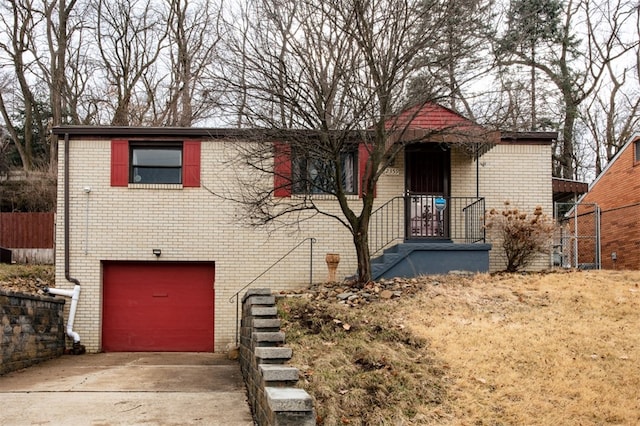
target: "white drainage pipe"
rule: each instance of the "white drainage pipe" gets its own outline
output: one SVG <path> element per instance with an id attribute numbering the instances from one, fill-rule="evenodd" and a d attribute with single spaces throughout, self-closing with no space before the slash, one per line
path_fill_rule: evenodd
<path id="1" fill-rule="evenodd" d="M 45 288 L 45 292 L 55 295 L 59 295 L 67 297 L 71 297 L 72 301 L 71 302 L 67 324 L 66 331 L 67 335 L 73 340 L 74 344 L 78 344 L 80 341 L 80 337 L 78 333 L 73 331 L 73 327 L 75 315 L 76 310 L 80 292 L 80 285 L 75 285 L 73 290 L 69 290 L 52 288 Z"/>

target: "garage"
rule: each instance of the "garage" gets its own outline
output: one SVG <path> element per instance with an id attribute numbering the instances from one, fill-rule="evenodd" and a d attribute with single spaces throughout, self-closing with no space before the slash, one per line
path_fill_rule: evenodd
<path id="1" fill-rule="evenodd" d="M 214 352 L 214 284 L 215 268 L 213 262 L 103 262 L 102 350 L 106 352 L 141 351 L 165 351 Z"/>

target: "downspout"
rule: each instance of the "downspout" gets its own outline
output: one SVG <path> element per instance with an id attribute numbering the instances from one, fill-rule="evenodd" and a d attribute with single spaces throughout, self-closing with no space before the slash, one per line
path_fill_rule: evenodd
<path id="1" fill-rule="evenodd" d="M 73 340 L 73 348 L 71 352 L 76 355 L 85 353 L 85 347 L 80 344 L 80 337 L 78 333 L 73 331 L 73 327 L 80 291 L 80 282 L 75 278 L 71 277 L 70 272 L 70 249 L 69 245 L 70 237 L 69 227 L 70 219 L 69 194 L 69 135 L 65 132 L 64 143 L 64 217 L 64 261 L 65 279 L 69 282 L 74 284 L 73 290 L 68 290 L 52 288 L 45 288 L 46 293 L 68 297 L 72 298 L 66 329 L 67 336 Z"/>

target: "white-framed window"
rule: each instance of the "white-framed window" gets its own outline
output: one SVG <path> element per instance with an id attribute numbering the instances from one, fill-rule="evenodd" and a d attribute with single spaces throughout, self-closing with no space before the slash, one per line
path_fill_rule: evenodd
<path id="1" fill-rule="evenodd" d="M 634 142 L 634 162 L 636 163 L 640 163 L 640 139 L 639 139 Z"/>

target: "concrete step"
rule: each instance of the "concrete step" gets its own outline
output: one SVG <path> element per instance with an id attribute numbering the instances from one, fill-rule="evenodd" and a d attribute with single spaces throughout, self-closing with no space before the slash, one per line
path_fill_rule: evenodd
<path id="1" fill-rule="evenodd" d="M 279 318 L 254 318 L 252 324 L 255 331 L 263 332 L 274 331 L 280 331 L 281 322 Z"/>
<path id="2" fill-rule="evenodd" d="M 271 289 L 267 288 L 248 288 L 241 300 L 243 302 L 247 299 L 253 296 L 268 296 L 272 294 Z"/>
<path id="3" fill-rule="evenodd" d="M 285 332 L 252 332 L 252 338 L 253 342 L 256 347 L 261 346 L 277 346 L 285 343 Z"/>
<path id="4" fill-rule="evenodd" d="M 275 296 L 271 295 L 252 295 L 245 298 L 243 302 L 246 304 L 252 305 L 273 306 L 275 303 Z"/>
<path id="5" fill-rule="evenodd" d="M 268 317 L 266 318 L 271 317 L 275 318 L 277 315 L 277 308 L 274 306 L 267 307 L 263 306 L 252 306 L 249 314 L 253 317 L 263 317 L 261 318 Z"/>
<path id="6" fill-rule="evenodd" d="M 385 250 L 382 255 L 372 260 L 372 279 L 400 277 L 409 278 L 425 274 L 441 274 L 456 270 L 476 272 L 487 272 L 489 267 L 488 262 L 488 253 L 491 248 L 490 244 L 477 243 L 473 244 L 456 244 L 446 241 L 435 241 L 433 242 L 414 242 L 398 244 Z"/>
<path id="7" fill-rule="evenodd" d="M 292 353 L 292 349 L 287 347 L 256 347 L 254 353 L 254 354 L 258 364 L 283 364 L 290 360 Z"/>
<path id="8" fill-rule="evenodd" d="M 260 364 L 259 367 L 261 374 L 266 386 L 276 387 L 277 386 L 291 386 L 297 382 L 299 378 L 299 372 L 297 368 L 285 365 L 265 364 Z"/>
<path id="9" fill-rule="evenodd" d="M 305 390 L 298 388 L 265 387 L 265 392 L 268 401 L 272 410 L 276 412 L 286 411 L 305 412 L 309 412 L 313 410 L 313 401 L 310 395 Z"/>

